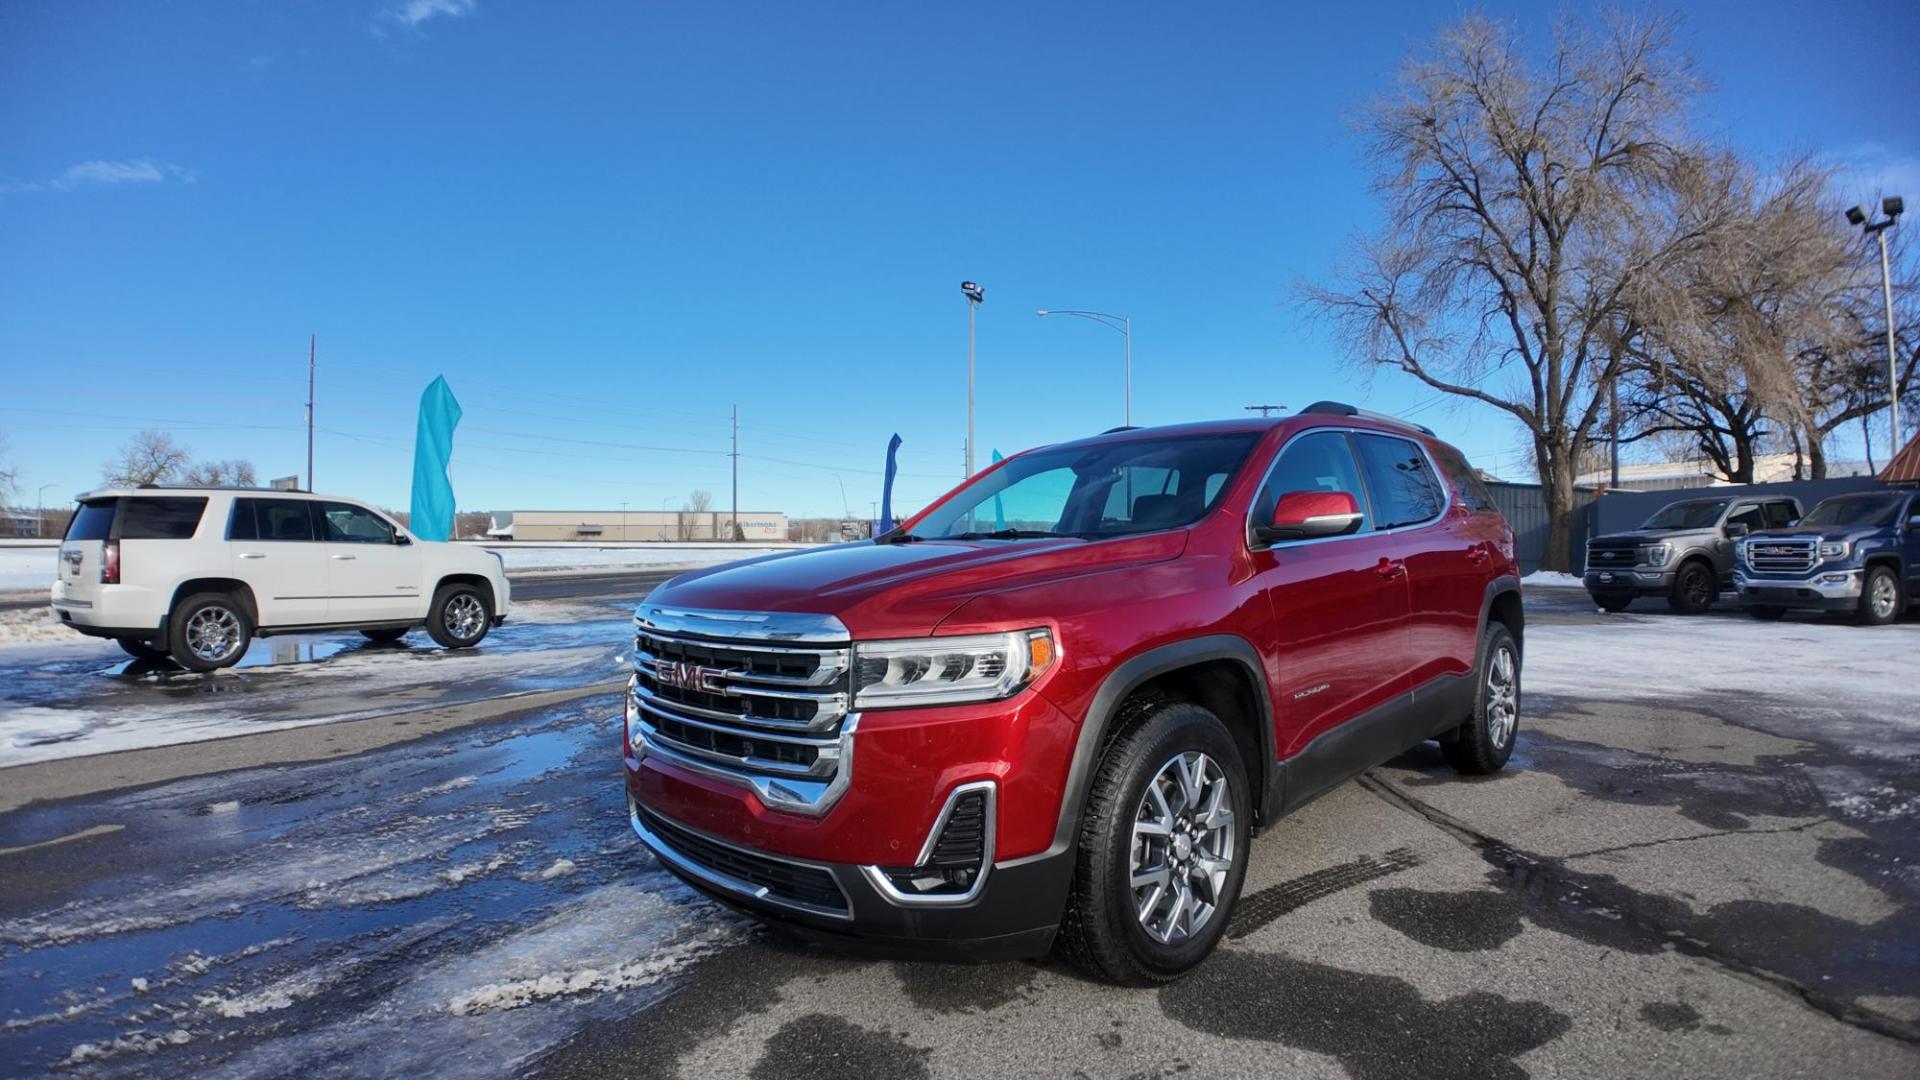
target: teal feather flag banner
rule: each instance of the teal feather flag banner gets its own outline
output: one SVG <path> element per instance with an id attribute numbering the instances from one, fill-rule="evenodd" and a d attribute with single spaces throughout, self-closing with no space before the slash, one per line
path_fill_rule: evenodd
<path id="1" fill-rule="evenodd" d="M 995 531 L 1005 530 L 1007 526 L 1005 520 L 1001 496 L 997 493 L 994 497 Z M 991 451 L 991 461 L 997 463 L 1003 460 L 1003 456 L 999 450 L 995 449 Z"/>
<path id="2" fill-rule="evenodd" d="M 464 413 L 443 376 L 438 376 L 426 389 L 421 398 L 416 442 L 409 528 L 422 541 L 447 541 L 452 535 L 455 512 L 455 499 L 449 472 L 454 432 Z"/>

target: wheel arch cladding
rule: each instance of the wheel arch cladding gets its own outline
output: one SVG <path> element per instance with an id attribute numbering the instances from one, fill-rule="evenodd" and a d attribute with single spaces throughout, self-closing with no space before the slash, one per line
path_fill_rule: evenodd
<path id="1" fill-rule="evenodd" d="M 229 578 L 208 577 L 189 579 L 176 586 L 168 605 L 169 618 L 179 604 L 191 596 L 203 593 L 223 593 L 235 596 L 244 608 L 249 621 L 258 623 L 258 607 L 252 590 L 245 582 Z"/>
<path id="2" fill-rule="evenodd" d="M 1259 655 L 1250 642 L 1235 635 L 1207 635 L 1161 645 L 1126 660 L 1109 674 L 1096 693 L 1078 735 L 1050 854 L 1072 845 L 1099 758 L 1118 732 L 1123 706 L 1144 692 L 1192 702 L 1210 710 L 1227 726 L 1246 760 L 1257 820 L 1264 822 L 1272 802 L 1269 787 L 1276 775 L 1272 710 Z"/>
<path id="3" fill-rule="evenodd" d="M 498 603 L 493 591 L 492 584 L 484 576 L 469 573 L 448 574 L 440 578 L 435 586 L 435 594 L 448 587 L 456 585 L 467 585 L 477 588 L 485 599 L 490 613 L 498 614 Z"/>
<path id="4" fill-rule="evenodd" d="M 1525 616 L 1519 583 L 1511 577 L 1502 577 L 1488 584 L 1483 599 L 1480 633 L 1483 638 L 1488 625 L 1496 622 L 1505 626 L 1513 636 L 1522 656 L 1525 656 L 1524 633 Z"/>

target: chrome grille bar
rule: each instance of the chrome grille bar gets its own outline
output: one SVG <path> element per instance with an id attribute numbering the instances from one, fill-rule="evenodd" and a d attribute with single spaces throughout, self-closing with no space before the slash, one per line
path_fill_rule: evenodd
<path id="1" fill-rule="evenodd" d="M 633 703 L 635 732 L 648 750 L 679 765 L 755 789 L 767 804 L 804 813 L 822 813 L 845 788 L 851 764 L 851 648 L 845 628 L 832 617 L 789 613 L 713 612 L 642 605 L 635 616 Z"/>
<path id="2" fill-rule="evenodd" d="M 1794 538 L 1759 538 L 1747 542 L 1747 553 L 1749 565 L 1756 574 L 1781 574 L 1800 576 L 1810 572 L 1818 561 L 1818 540 Z"/>

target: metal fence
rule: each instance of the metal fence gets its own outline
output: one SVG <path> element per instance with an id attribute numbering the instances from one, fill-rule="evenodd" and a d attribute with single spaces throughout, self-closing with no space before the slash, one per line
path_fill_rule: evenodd
<path id="1" fill-rule="evenodd" d="M 1631 530 L 1664 505 L 1677 500 L 1717 496 L 1746 497 L 1792 496 L 1799 499 L 1805 511 L 1831 495 L 1882 488 L 1887 485 L 1871 477 L 1850 477 L 1816 481 L 1800 481 L 1707 488 L 1681 488 L 1652 491 L 1615 490 L 1601 495 L 1589 489 L 1577 489 L 1566 562 L 1575 574 L 1584 573 L 1586 542 L 1593 537 Z M 1517 555 L 1523 574 L 1539 570 L 1546 552 L 1549 519 L 1540 485 L 1490 481 L 1486 486 L 1516 535 Z"/>

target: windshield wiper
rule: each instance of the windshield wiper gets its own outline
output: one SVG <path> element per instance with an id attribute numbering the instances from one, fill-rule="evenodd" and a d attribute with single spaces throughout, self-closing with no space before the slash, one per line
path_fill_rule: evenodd
<path id="1" fill-rule="evenodd" d="M 1035 538 L 1053 538 L 1063 534 L 1037 530 L 1024 530 L 1008 528 L 992 531 L 960 533 L 947 538 L 958 540 L 1000 539 L 1011 540 Z"/>

